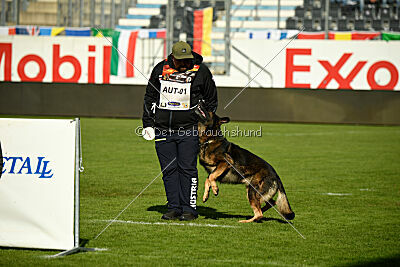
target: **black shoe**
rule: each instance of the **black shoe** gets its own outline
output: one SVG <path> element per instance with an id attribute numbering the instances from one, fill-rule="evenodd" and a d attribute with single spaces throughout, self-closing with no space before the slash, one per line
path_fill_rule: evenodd
<path id="1" fill-rule="evenodd" d="M 193 214 L 188 212 L 184 212 L 179 218 L 180 221 L 189 221 L 197 219 L 197 216 Z"/>
<path id="2" fill-rule="evenodd" d="M 180 219 L 181 213 L 178 212 L 174 210 L 170 211 L 169 211 L 162 216 L 161 219 L 168 220 L 176 220 Z"/>

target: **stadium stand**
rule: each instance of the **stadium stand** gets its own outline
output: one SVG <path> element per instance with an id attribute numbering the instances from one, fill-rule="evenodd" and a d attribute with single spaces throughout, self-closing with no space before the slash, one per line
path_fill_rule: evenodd
<path id="1" fill-rule="evenodd" d="M 295 16 L 295 8 L 303 3 L 303 0 L 281 0 L 279 28 L 278 25 L 278 0 L 233 0 L 231 12 L 231 39 L 245 39 L 249 37 L 248 31 L 252 31 L 282 28 L 286 28 L 287 19 Z M 225 42 L 224 38 L 225 26 L 225 1 L 184 1 L 184 8 L 182 1 L 174 1 L 175 13 L 174 24 L 175 22 L 175 30 L 174 37 L 178 38 L 180 32 L 189 30 L 185 28 L 185 17 L 187 12 L 191 12 L 195 9 L 203 8 L 211 6 L 214 8 L 213 21 L 213 27 L 211 35 L 212 43 L 212 57 L 204 59 L 213 66 L 213 69 L 218 69 L 218 66 L 222 66 L 224 61 L 224 56 Z M 165 24 L 166 8 L 167 0 L 138 0 L 135 6 L 130 8 L 126 17 L 120 19 L 117 28 L 124 29 L 153 28 L 165 28 Z M 298 23 L 296 20 L 288 23 L 295 28 Z M 319 9 L 314 13 L 321 13 Z"/>
<path id="2" fill-rule="evenodd" d="M 19 18 L 19 24 L 24 25 L 57 25 L 57 0 L 38 0 L 36 1 L 29 1 L 31 2 L 25 1 L 26 4 L 22 6 Z"/>
<path id="3" fill-rule="evenodd" d="M 231 15 L 232 23 L 231 28 L 232 32 L 246 31 L 246 29 L 272 29 L 277 28 L 277 0 L 263 0 L 255 1 L 249 0 L 245 1 L 235 0 L 233 2 Z M 165 17 L 165 13 L 167 0 L 154 0 L 148 1 L 142 0 L 138 0 L 135 7 L 130 8 L 126 17 L 119 20 L 119 27 L 129 29 L 144 27 L 149 25 L 151 16 L 160 16 L 162 21 Z M 214 28 L 225 28 L 224 7 L 224 1 L 185 1 L 185 8 L 203 8 L 209 6 L 213 6 L 216 11 L 214 15 Z M 293 11 L 296 5 L 302 2 L 302 0 L 282 0 L 280 16 L 281 17 L 280 26 L 285 28 L 285 22 L 288 17 L 293 16 Z M 176 11 L 178 17 L 180 8 L 179 1 L 175 1 Z"/>
<path id="4" fill-rule="evenodd" d="M 21 0 L 18 17 L 18 22 L 12 20 L 13 15 L 12 8 L 12 0 L 6 0 L 6 21 L 11 22 L 8 24 L 47 26 L 53 26 L 57 25 L 66 26 L 79 26 L 79 20 L 80 10 L 79 1 L 72 1 L 71 21 L 68 21 L 68 0 Z M 91 1 L 85 0 L 82 25 L 84 26 L 111 27 L 115 26 L 110 23 L 112 0 L 95 0 Z M 116 17 L 121 17 L 121 0 L 114 0 Z M 104 18 L 101 18 L 101 9 L 104 9 Z"/>
<path id="5" fill-rule="evenodd" d="M 365 27 L 365 22 L 364 18 L 359 18 L 355 20 L 355 30 L 360 31 L 362 31 L 366 30 Z"/>
<path id="6" fill-rule="evenodd" d="M 259 32 L 271 29 L 298 29 L 304 26 L 306 31 L 325 31 L 325 16 L 324 12 L 325 0 L 281 0 L 278 15 L 278 0 L 232 0 L 231 14 L 231 39 L 241 39 L 254 38 L 249 36 L 262 36 L 257 34 L 251 35 L 251 32 Z M 329 30 L 340 31 L 399 31 L 399 0 L 387 0 L 385 4 L 377 4 L 375 0 L 365 0 L 365 4 L 362 8 L 357 0 L 353 1 L 330 0 L 328 23 Z M 174 37 L 177 41 L 181 33 L 192 31 L 187 22 L 188 15 L 195 10 L 211 6 L 213 7 L 213 24 L 211 36 L 212 54 L 206 61 L 215 66 L 222 66 L 224 60 L 225 38 L 225 1 L 209 0 L 191 0 L 187 1 L 175 0 L 174 5 L 175 14 L 174 19 Z M 132 1 L 133 5 L 127 9 L 127 14 L 123 16 L 120 10 L 121 0 L 115 0 L 115 7 L 118 19 L 114 20 L 117 29 L 127 29 L 131 30 L 144 28 L 157 29 L 166 28 L 166 12 L 168 0 L 140 0 Z M 59 8 L 67 5 L 68 0 L 29 0 L 29 4 L 20 14 L 20 25 L 67 25 L 68 14 L 62 9 L 57 15 L 57 4 Z M 95 7 L 86 3 L 84 7 L 84 19 L 83 26 L 94 25 L 101 28 L 114 28 L 114 24 L 105 24 L 101 21 L 110 21 L 110 4 L 112 0 L 94 0 Z M 72 26 L 78 26 L 77 21 L 78 10 L 74 15 Z M 100 6 L 103 2 L 104 17 L 100 19 Z M 91 17 L 91 10 L 95 10 L 94 21 Z M 72 2 L 77 5 L 77 1 Z"/>
<path id="7" fill-rule="evenodd" d="M 398 0 L 387 0 L 385 4 L 375 0 L 365 0 L 363 9 L 358 1 L 345 1 L 331 0 L 329 8 L 329 20 L 328 24 L 329 30 L 348 31 L 354 30 L 369 31 L 399 31 L 399 11 L 400 5 Z M 304 25 L 306 31 L 318 31 L 325 30 L 324 23 L 318 23 L 318 21 L 324 21 L 325 17 L 324 12 L 325 1 L 313 0 L 304 0 L 303 5 L 299 5 L 295 7 L 295 15 L 286 19 L 286 29 L 298 29 L 300 25 Z"/>

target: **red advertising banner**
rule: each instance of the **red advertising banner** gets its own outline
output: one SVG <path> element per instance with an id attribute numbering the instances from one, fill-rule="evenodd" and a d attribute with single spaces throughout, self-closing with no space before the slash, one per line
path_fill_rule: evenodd
<path id="1" fill-rule="evenodd" d="M 110 72 L 111 46 L 105 38 L 85 37 L 59 37 L 55 38 L 51 37 L 11 36 L 0 37 L 0 81 L 27 82 L 50 82 L 73 83 L 101 83 L 106 84 L 110 82 Z"/>

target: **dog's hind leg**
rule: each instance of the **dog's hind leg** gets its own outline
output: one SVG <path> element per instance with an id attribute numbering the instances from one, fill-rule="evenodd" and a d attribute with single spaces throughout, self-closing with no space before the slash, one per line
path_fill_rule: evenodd
<path id="1" fill-rule="evenodd" d="M 277 193 L 278 189 L 277 183 L 274 182 L 270 188 L 269 189 L 267 193 L 263 195 L 262 200 L 263 201 L 265 202 L 265 206 L 262 209 L 262 211 L 263 213 L 272 207 L 276 205 L 276 202 L 272 199 L 275 195 Z"/>
<path id="2" fill-rule="evenodd" d="M 269 201 L 268 199 L 268 203 L 267 201 L 264 207 L 262 207 L 262 211 L 263 213 L 270 209 L 271 208 L 276 205 L 276 204 L 275 200 L 271 199 Z"/>
<path id="3" fill-rule="evenodd" d="M 250 219 L 246 220 L 242 220 L 238 222 L 242 223 L 247 223 L 260 220 L 262 217 L 263 219 L 263 214 L 261 208 L 261 197 L 254 189 L 247 187 L 247 193 L 248 199 L 252 208 L 254 213 L 254 217 Z"/>
<path id="4" fill-rule="evenodd" d="M 217 196 L 219 191 L 218 187 L 216 183 L 217 178 L 221 175 L 230 167 L 228 163 L 224 161 L 221 161 L 214 170 L 209 176 L 208 179 L 211 185 L 211 187 L 215 196 Z"/>

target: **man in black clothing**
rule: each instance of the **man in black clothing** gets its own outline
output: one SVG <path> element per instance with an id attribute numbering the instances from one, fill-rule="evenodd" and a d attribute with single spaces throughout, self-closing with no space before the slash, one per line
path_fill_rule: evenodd
<path id="1" fill-rule="evenodd" d="M 172 52 L 168 58 L 156 65 L 153 70 L 144 96 L 143 127 L 144 138 L 151 140 L 155 135 L 155 145 L 158 157 L 163 174 L 163 178 L 168 204 L 168 212 L 163 215 L 161 219 L 172 220 L 192 220 L 197 218 L 196 204 L 198 183 L 197 162 L 197 156 L 199 148 L 197 128 L 198 118 L 194 110 L 202 100 L 206 111 L 216 112 L 217 106 L 217 90 L 211 72 L 203 62 L 202 56 L 192 51 L 190 45 L 184 42 L 178 42 L 173 45 Z"/>

